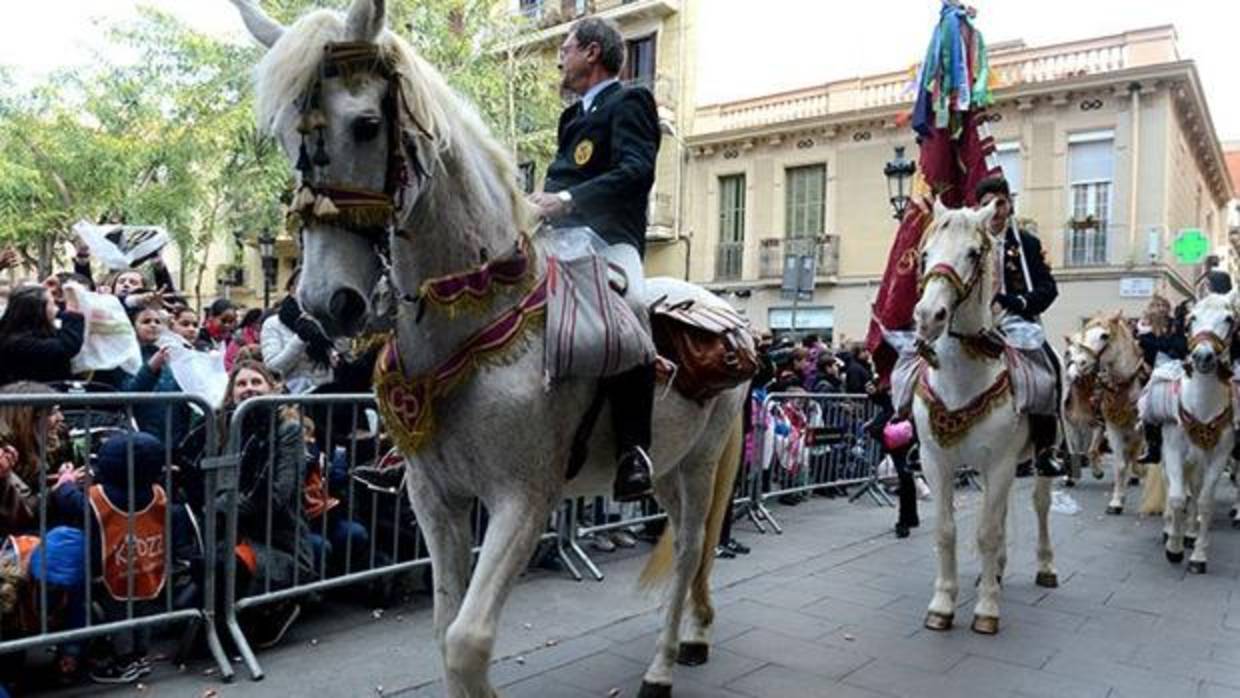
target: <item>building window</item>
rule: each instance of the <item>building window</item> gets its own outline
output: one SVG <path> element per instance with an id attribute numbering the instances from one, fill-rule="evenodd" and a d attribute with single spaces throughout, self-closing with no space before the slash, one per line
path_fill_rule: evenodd
<path id="1" fill-rule="evenodd" d="M 652 34 L 648 36 L 626 41 L 626 58 L 621 77 L 623 81 L 630 85 L 644 87 L 652 91 L 654 89 L 656 66 L 656 35 Z"/>
<path id="2" fill-rule="evenodd" d="M 1069 141 L 1069 171 L 1070 205 L 1065 260 L 1067 266 L 1094 266 L 1108 264 L 1108 243 L 1114 171 L 1114 136 L 1110 130 L 1071 135 Z"/>
<path id="3" fill-rule="evenodd" d="M 744 252 L 744 242 L 746 179 L 744 173 L 719 177 L 720 221 L 716 263 L 716 280 L 733 280 L 741 278 Z"/>
<path id="4" fill-rule="evenodd" d="M 561 0 L 561 11 L 563 16 L 567 18 L 574 18 L 585 14 L 586 8 L 587 0 Z"/>
<path id="5" fill-rule="evenodd" d="M 826 164 L 820 164 L 786 169 L 786 203 L 785 238 L 817 238 L 823 235 L 825 230 Z"/>
<path id="6" fill-rule="evenodd" d="M 1020 142 L 1007 142 L 997 144 L 995 154 L 997 164 L 1000 168 L 1003 176 L 1008 183 L 1012 195 L 1013 211 L 1019 210 L 1020 197 L 1023 192 L 1023 163 Z"/>
<path id="7" fill-rule="evenodd" d="M 541 17 L 542 4 L 542 0 L 519 0 L 519 13 L 526 18 L 537 19 Z"/>
<path id="8" fill-rule="evenodd" d="M 536 182 L 535 165 L 533 161 L 525 161 L 518 164 L 518 184 L 525 193 L 530 194 L 534 192 Z"/>
<path id="9" fill-rule="evenodd" d="M 833 342 L 834 308 L 829 306 L 801 306 L 795 309 L 795 319 L 793 307 L 772 307 L 768 309 L 768 326 L 774 338 L 779 339 L 785 336 L 802 337 L 815 333 L 820 339 L 829 344 Z"/>

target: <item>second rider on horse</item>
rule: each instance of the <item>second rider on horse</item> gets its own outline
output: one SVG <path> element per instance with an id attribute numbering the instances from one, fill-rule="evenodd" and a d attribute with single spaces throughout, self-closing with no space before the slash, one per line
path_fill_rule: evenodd
<path id="1" fill-rule="evenodd" d="M 1011 194 L 1008 182 L 1001 176 L 990 176 L 978 183 L 975 191 L 979 207 L 984 207 L 994 202 L 995 212 L 990 224 L 990 233 L 995 236 L 1003 235 L 1001 286 L 993 301 L 1006 314 L 1000 322 L 1000 328 L 1012 332 L 1019 323 L 1032 324 L 1041 330 L 1040 315 L 1047 311 L 1058 296 L 1057 284 L 1044 257 L 1043 249 L 1037 237 L 1017 227 L 1014 221 Z M 1057 477 L 1064 473 L 1052 455 L 1058 439 L 1059 414 L 1029 414 L 1031 434 L 1035 449 L 1035 468 L 1038 475 L 1044 477 Z M 1042 348 L 1055 372 L 1056 388 L 1056 410 L 1061 404 L 1061 367 L 1057 356 L 1043 336 Z"/>

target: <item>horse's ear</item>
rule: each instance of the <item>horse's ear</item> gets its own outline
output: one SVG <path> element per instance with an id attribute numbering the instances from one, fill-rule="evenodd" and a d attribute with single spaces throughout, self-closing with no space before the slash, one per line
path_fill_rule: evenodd
<path id="1" fill-rule="evenodd" d="M 975 215 L 975 221 L 979 228 L 989 233 L 990 231 L 990 223 L 994 216 L 996 211 L 996 204 L 993 199 L 991 202 L 977 211 Z"/>
<path id="2" fill-rule="evenodd" d="M 251 0 L 231 0 L 238 9 L 245 25 L 254 39 L 267 48 L 271 48 L 284 33 L 285 27 L 268 15 Z"/>
<path id="3" fill-rule="evenodd" d="M 386 0 L 354 0 L 348 12 L 346 24 L 347 34 L 351 40 L 365 42 L 374 42 L 385 27 Z"/>

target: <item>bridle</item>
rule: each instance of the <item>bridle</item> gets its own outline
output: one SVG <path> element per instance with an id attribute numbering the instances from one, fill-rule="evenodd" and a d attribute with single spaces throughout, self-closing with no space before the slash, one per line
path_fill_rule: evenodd
<path id="1" fill-rule="evenodd" d="M 949 336 L 962 342 L 968 350 L 975 350 L 980 345 L 994 344 L 988 336 L 991 332 L 984 330 L 978 335 L 964 335 L 953 330 L 951 324 L 955 318 L 956 310 L 974 294 L 984 277 L 985 265 L 989 263 L 992 250 L 992 242 L 988 234 L 982 231 L 978 259 L 968 278 L 964 279 L 953 265 L 945 262 L 939 262 L 921 274 L 918 284 L 919 297 L 923 293 L 929 282 L 936 279 L 944 281 L 953 289 L 956 297 L 951 309 L 952 313 L 947 330 Z M 927 352 L 934 353 L 930 347 L 924 346 L 918 348 L 925 356 Z M 982 351 L 988 355 L 992 352 Z"/>
<path id="2" fill-rule="evenodd" d="M 290 203 L 289 214 L 301 236 L 310 223 L 320 222 L 366 238 L 379 258 L 388 284 L 392 286 L 389 242 L 393 236 L 406 236 L 398 224 L 413 202 L 408 195 L 413 183 L 423 184 L 431 176 L 418 155 L 418 136 L 433 142 L 434 138 L 412 113 L 403 97 L 401 75 L 393 61 L 376 42 L 331 42 L 326 44 L 317 74 L 298 102 L 297 130 L 301 136 L 296 166 L 301 176 L 301 185 Z M 370 190 L 325 181 L 325 167 L 330 164 L 324 134 L 328 119 L 322 108 L 322 82 L 330 78 L 354 80 L 364 76 L 376 76 L 387 82 L 380 113 L 386 123 L 387 159 L 383 190 Z"/>

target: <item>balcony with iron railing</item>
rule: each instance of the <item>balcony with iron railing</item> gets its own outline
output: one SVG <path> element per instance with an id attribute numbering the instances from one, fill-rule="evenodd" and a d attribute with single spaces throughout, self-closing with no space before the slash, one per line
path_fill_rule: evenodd
<path id="1" fill-rule="evenodd" d="M 782 278 L 786 255 L 793 254 L 803 255 L 810 254 L 816 256 L 816 277 L 827 277 L 839 275 L 839 261 L 840 239 L 838 235 L 820 235 L 809 237 L 772 237 L 759 240 L 759 279 L 773 279 Z"/>
<path id="2" fill-rule="evenodd" d="M 615 20 L 623 27 L 630 23 L 651 19 L 663 19 L 680 11 L 680 0 L 536 0 L 518 5 L 513 13 L 533 23 L 533 28 L 512 42 L 512 48 L 529 47 L 555 42 L 563 38 L 574 20 L 588 14 L 596 14 Z"/>

